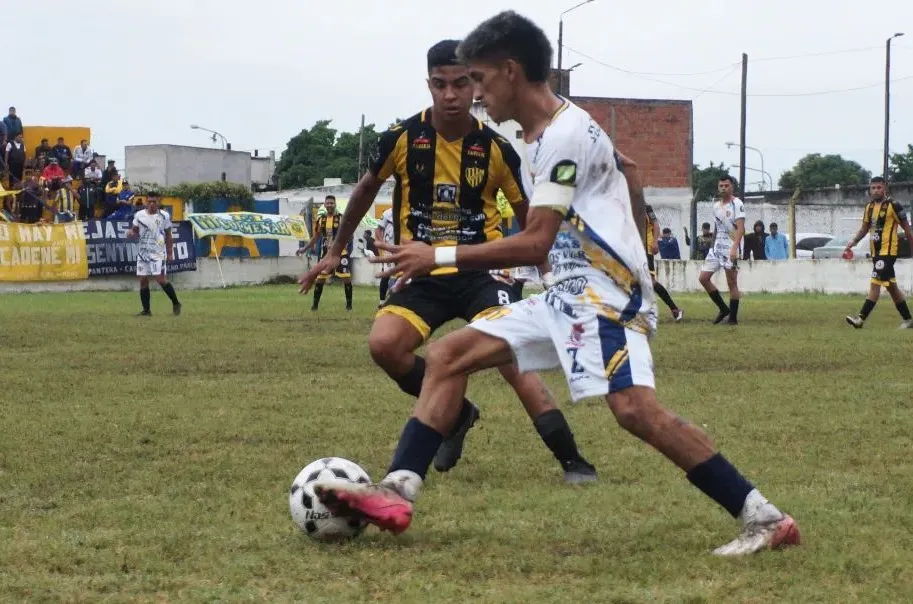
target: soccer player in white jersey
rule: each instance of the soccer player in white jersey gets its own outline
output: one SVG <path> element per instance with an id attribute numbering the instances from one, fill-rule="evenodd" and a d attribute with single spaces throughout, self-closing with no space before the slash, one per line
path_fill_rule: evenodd
<path id="1" fill-rule="evenodd" d="M 740 295 L 738 285 L 737 260 L 740 254 L 740 247 L 745 231 L 745 214 L 743 200 L 733 196 L 733 179 L 726 174 L 719 179 L 718 188 L 720 200 L 714 204 L 715 238 L 713 246 L 708 252 L 699 277 L 699 281 L 720 311 L 712 323 L 719 324 L 728 318 L 728 324 L 737 326 Z M 724 269 L 729 291 L 730 305 L 726 305 L 720 293 L 712 281 L 712 276 L 721 269 Z"/>
<path id="2" fill-rule="evenodd" d="M 460 52 L 490 117 L 497 122 L 515 119 L 521 126 L 530 150 L 533 192 L 525 230 L 498 241 L 434 249 L 421 245 L 385 246 L 403 279 L 419 275 L 441 266 L 484 268 L 538 265 L 549 259 L 552 269 L 547 290 L 478 320 L 429 345 L 423 387 L 413 416 L 406 424 L 387 476 L 378 485 L 315 484 L 318 498 L 338 513 L 359 516 L 383 529 L 400 532 L 408 528 L 425 473 L 444 436 L 456 420 L 469 374 L 516 360 L 521 371 L 562 367 L 574 400 L 603 395 L 621 426 L 657 449 L 687 473 L 687 479 L 742 522 L 742 534 L 714 552 L 720 555 L 740 555 L 800 542 L 796 523 L 770 503 L 717 451 L 704 433 L 660 405 L 655 396 L 653 365 L 648 339 L 656 324 L 656 307 L 643 243 L 629 197 L 626 180 L 614 163 L 612 142 L 584 110 L 553 94 L 547 83 L 552 52 L 544 31 L 522 16 L 508 10 L 479 25 L 460 45 Z"/>
<path id="3" fill-rule="evenodd" d="M 136 272 L 139 279 L 142 310 L 138 316 L 151 316 L 149 284 L 150 278 L 154 278 L 172 302 L 174 315 L 180 315 L 181 306 L 173 286 L 168 280 L 166 262 L 172 260 L 172 224 L 169 213 L 158 206 L 159 199 L 157 193 L 148 194 L 145 208 L 135 213 L 131 228 L 128 234 L 129 238 L 138 238 L 137 265 Z"/>
<path id="4" fill-rule="evenodd" d="M 385 210 L 377 227 L 374 234 L 375 241 L 382 241 L 388 244 L 394 244 L 394 229 L 393 212 L 392 207 Z M 390 285 L 391 276 L 385 276 L 380 278 L 379 291 L 379 303 L 378 307 L 382 306 L 387 297 L 387 293 Z M 383 266 L 384 270 L 391 267 Z"/>

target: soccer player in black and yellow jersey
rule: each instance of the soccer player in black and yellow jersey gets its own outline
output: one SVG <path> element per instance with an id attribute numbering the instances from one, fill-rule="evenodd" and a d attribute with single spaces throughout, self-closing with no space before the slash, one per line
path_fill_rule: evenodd
<path id="1" fill-rule="evenodd" d="M 660 229 L 656 215 L 651 205 L 646 204 L 645 244 L 648 263 L 648 268 L 652 279 L 654 291 L 667 306 L 670 310 L 676 322 L 680 322 L 683 318 L 683 311 L 678 308 L 671 296 L 665 287 L 657 281 L 655 265 L 655 255 L 659 252 L 658 246 L 660 235 Z"/>
<path id="2" fill-rule="evenodd" d="M 335 196 L 329 195 L 325 197 L 324 206 L 325 214 L 320 216 L 314 224 L 313 233 L 311 238 L 307 245 L 297 251 L 297 255 L 303 254 L 318 243 L 318 259 L 324 259 L 339 235 L 342 216 L 336 210 L 336 201 Z M 351 236 L 341 241 L 341 256 L 336 266 L 331 270 L 327 270 L 317 275 L 311 310 L 317 311 L 324 286 L 333 274 L 343 282 L 347 311 L 352 311 L 353 289 L 351 278 L 351 255 L 353 248 L 353 240 Z"/>
<path id="3" fill-rule="evenodd" d="M 900 329 L 913 328 L 911 314 L 902 292 L 897 285 L 894 266 L 898 253 L 898 228 L 903 230 L 908 242 L 913 246 L 913 235 L 910 224 L 902 205 L 887 196 L 886 181 L 881 177 L 873 177 L 870 182 L 870 200 L 865 206 L 861 228 L 845 247 L 847 251 L 851 250 L 866 234 L 870 234 L 870 251 L 873 262 L 873 270 L 870 282 L 869 294 L 858 315 L 846 316 L 847 323 L 857 329 L 862 328 L 866 319 L 874 308 L 879 298 L 882 286 L 886 288 L 903 320 Z"/>
<path id="4" fill-rule="evenodd" d="M 481 243 L 503 237 L 497 202 L 498 189 L 503 191 L 523 226 L 528 203 L 522 184 L 520 157 L 508 141 L 470 115 L 473 91 L 467 69 L 456 60 L 457 40 L 444 40 L 427 52 L 428 84 L 433 100 L 432 107 L 394 126 L 380 136 L 378 152 L 369 172 L 355 187 L 345 212 L 337 239 L 327 256 L 300 279 L 304 294 L 321 273 L 334 269 L 340 259 L 343 241 L 351 237 L 384 181 L 393 176 L 396 182 L 393 199 L 394 240 L 397 245 L 411 241 L 414 245 L 451 246 Z M 518 300 L 511 285 L 486 271 L 449 269 L 394 286 L 395 290 L 377 314 L 368 342 L 373 359 L 406 393 L 418 398 L 425 371 L 425 360 L 414 353 L 437 328 L 458 317 L 467 321 Z M 534 373 L 520 374 L 513 363 L 498 369 L 520 397 L 541 438 L 561 463 L 567 483 L 595 480 L 597 472 L 580 454 L 569 426 L 540 377 Z M 435 470 L 448 471 L 461 457 L 465 436 L 480 415 L 477 407 L 464 398 L 459 420 L 451 433 L 446 434 L 434 460 Z"/>

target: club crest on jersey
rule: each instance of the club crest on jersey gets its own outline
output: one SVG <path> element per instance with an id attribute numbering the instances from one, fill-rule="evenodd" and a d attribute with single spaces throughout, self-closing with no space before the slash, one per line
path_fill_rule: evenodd
<path id="1" fill-rule="evenodd" d="M 574 323 L 572 326 L 567 345 L 573 347 L 583 347 L 583 335 L 585 332 L 584 324 L 580 323 Z"/>
<path id="2" fill-rule="evenodd" d="M 467 150 L 467 155 L 475 157 L 484 158 L 486 157 L 485 149 L 481 146 L 477 144 L 472 144 L 474 145 L 469 146 Z"/>
<path id="3" fill-rule="evenodd" d="M 436 185 L 436 195 L 437 201 L 447 203 L 456 203 L 457 189 L 457 185 L 442 183 Z"/>
<path id="4" fill-rule="evenodd" d="M 468 167 L 464 172 L 464 176 L 467 183 L 474 188 L 480 186 L 485 176 L 485 169 L 478 167 Z"/>

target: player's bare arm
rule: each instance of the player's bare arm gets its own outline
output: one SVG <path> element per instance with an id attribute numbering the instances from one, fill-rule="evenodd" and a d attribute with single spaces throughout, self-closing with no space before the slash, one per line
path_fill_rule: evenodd
<path id="1" fill-rule="evenodd" d="M 172 230 L 170 229 L 166 229 L 164 234 L 166 247 L 166 255 L 167 261 L 173 261 L 173 255 L 172 240 L 173 242 L 172 234 Z"/>
<path id="2" fill-rule="evenodd" d="M 378 248 L 391 253 L 382 259 L 370 259 L 372 263 L 389 263 L 395 265 L 380 275 L 389 276 L 403 272 L 397 286 L 415 277 L 425 275 L 437 268 L 451 266 L 462 268 L 483 270 L 533 265 L 538 266 L 547 262 L 549 252 L 565 215 L 552 207 L 532 207 L 528 212 L 526 228 L 518 233 L 505 238 L 480 244 L 433 248 L 428 245 L 415 243 L 398 246 L 378 242 Z"/>
<path id="3" fill-rule="evenodd" d="M 867 218 L 867 212 L 863 219 L 862 224 L 860 228 L 857 232 L 848 242 L 846 246 L 845 251 L 850 250 L 869 232 L 870 228 L 870 224 Z"/>
<path id="4" fill-rule="evenodd" d="M 643 186 L 636 163 L 619 153 L 619 158 L 622 162 L 625 178 L 627 182 L 633 215 L 634 220 L 643 241 L 646 243 L 647 238 L 646 227 L 646 219 L 647 217 L 645 197 L 643 191 Z"/>
<path id="5" fill-rule="evenodd" d="M 730 251 L 730 259 L 734 261 L 738 260 L 740 247 L 745 231 L 745 218 L 740 218 L 736 220 L 736 230 L 733 238 L 733 242 Z"/>
<path id="6" fill-rule="evenodd" d="M 658 222 L 653 222 L 652 228 L 653 234 L 653 243 L 651 251 L 652 254 L 657 254 L 659 250 L 658 242 L 660 241 L 661 237 L 661 231 Z"/>
<path id="7" fill-rule="evenodd" d="M 306 294 L 320 274 L 335 269 L 347 244 L 352 238 L 361 221 L 371 206 L 383 182 L 370 172 L 367 172 L 357 184 L 353 191 L 341 221 L 338 233 L 332 245 L 324 258 L 316 263 L 314 267 L 300 278 L 300 293 Z M 316 238 L 312 238 L 308 245 L 312 245 Z"/>

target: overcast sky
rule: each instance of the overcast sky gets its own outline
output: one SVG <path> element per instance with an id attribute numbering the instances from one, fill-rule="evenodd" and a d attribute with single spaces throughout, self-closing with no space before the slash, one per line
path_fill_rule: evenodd
<path id="1" fill-rule="evenodd" d="M 526 0 L 512 3 L 495 0 L 332 0 L 95 0 L 85 5 L 66 0 L 31 0 L 4 6 L 4 44 L 8 61 L 0 105 L 16 105 L 26 125 L 84 125 L 92 128 L 94 148 L 123 164 L 124 145 L 165 143 L 212 146 L 205 134 L 188 129 L 192 122 L 223 133 L 236 149 L 281 152 L 289 138 L 319 119 L 332 118 L 339 129 L 356 130 L 362 113 L 379 127 L 417 112 L 430 101 L 425 84 L 425 50 L 440 38 L 464 36 L 478 22 L 505 8 L 516 8 L 542 26 L 556 45 L 559 13 L 580 0 Z M 883 135 L 885 38 L 900 30 L 909 34 L 892 43 L 892 150 L 902 150 L 913 141 L 913 10 L 909 0 L 771 0 L 655 0 L 651 2 L 595 1 L 565 15 L 565 66 L 583 63 L 573 74 L 571 91 L 573 95 L 694 99 L 694 161 L 738 163 L 738 151 L 724 146 L 739 135 L 739 67 L 742 51 L 750 58 L 747 145 L 759 148 L 774 180 L 807 152 L 838 153 L 880 172 Z M 856 91 L 808 96 L 764 96 L 801 94 L 862 87 Z M 761 168 L 758 154 L 748 150 L 748 167 Z"/>

